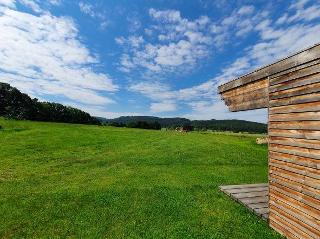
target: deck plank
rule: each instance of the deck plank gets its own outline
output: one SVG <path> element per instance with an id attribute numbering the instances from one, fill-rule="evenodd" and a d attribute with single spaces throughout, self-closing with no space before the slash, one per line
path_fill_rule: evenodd
<path id="1" fill-rule="evenodd" d="M 269 189 L 268 191 L 268 186 L 267 182 L 262 184 L 255 184 L 235 185 L 231 185 L 221 186 L 219 187 L 221 191 L 222 191 L 235 200 L 246 206 L 249 210 L 253 212 L 257 215 L 261 217 L 265 220 L 268 220 L 269 212 L 268 197 Z"/>
<path id="2" fill-rule="evenodd" d="M 256 209 L 263 208 L 267 208 L 268 206 L 268 202 L 262 202 L 260 203 L 255 203 L 249 204 L 248 202 L 248 206 L 251 208 Z"/>
<path id="3" fill-rule="evenodd" d="M 262 186 L 264 187 L 256 187 L 244 188 L 228 189 L 228 193 L 235 194 L 242 193 L 255 192 L 259 192 L 268 190 L 268 189 L 267 185 L 266 187 Z"/>
<path id="4" fill-rule="evenodd" d="M 259 184 L 251 184 L 235 185 L 230 185 L 220 186 L 221 189 L 228 189 L 243 188 L 259 187 L 265 186 L 269 186 L 268 185 L 267 183 L 261 183 Z"/>
<path id="5" fill-rule="evenodd" d="M 261 197 L 249 198 L 245 198 L 241 199 L 241 202 L 245 204 L 249 204 L 262 203 L 268 203 L 268 197 L 263 196 Z"/>

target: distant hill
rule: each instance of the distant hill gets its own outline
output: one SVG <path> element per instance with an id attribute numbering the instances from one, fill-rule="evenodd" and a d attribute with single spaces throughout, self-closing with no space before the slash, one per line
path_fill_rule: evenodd
<path id="1" fill-rule="evenodd" d="M 196 120 L 192 121 L 191 125 L 195 128 L 200 129 L 208 129 L 220 131 L 245 132 L 254 133 L 267 133 L 267 124 L 260 123 L 242 120 L 234 120 L 236 119 L 228 120 L 218 120 L 212 119 L 210 120 Z"/>
<path id="2" fill-rule="evenodd" d="M 190 124 L 191 121 L 189 119 L 183 118 L 177 118 L 179 117 L 173 118 L 163 118 L 151 116 L 121 116 L 121 117 L 113 119 L 106 120 L 106 122 L 115 122 L 121 124 L 127 124 L 142 121 L 149 123 L 151 123 L 158 122 L 161 126 L 162 127 L 175 127 L 182 126 L 185 124 Z"/>
<path id="3" fill-rule="evenodd" d="M 102 122 L 110 125 L 117 126 L 130 126 L 130 124 L 136 124 L 139 122 L 145 122 L 149 124 L 152 124 L 156 122 L 160 124 L 162 128 L 169 128 L 173 129 L 177 127 L 188 126 L 192 126 L 196 130 L 206 130 L 227 131 L 238 132 L 261 133 L 267 133 L 267 125 L 262 123 L 240 120 L 217 120 L 213 119 L 209 120 L 188 120 L 190 119 L 175 117 L 177 118 L 164 118 L 149 116 L 123 116 L 118 118 L 113 119 L 109 119 L 97 118 Z"/>
<path id="4" fill-rule="evenodd" d="M 0 82 L 0 115 L 7 118 L 18 119 L 33 120 L 38 121 L 61 122 L 69 123 L 90 124 L 100 124 L 100 121 L 93 117 L 89 114 L 76 108 L 65 106 L 61 104 L 48 102 L 40 102 L 36 99 L 30 98 L 27 94 L 21 93 L 18 89 L 13 87 L 8 84 Z"/>

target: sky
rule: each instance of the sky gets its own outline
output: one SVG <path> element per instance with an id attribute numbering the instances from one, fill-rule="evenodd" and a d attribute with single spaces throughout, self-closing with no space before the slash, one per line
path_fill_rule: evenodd
<path id="1" fill-rule="evenodd" d="M 302 0 L 290 1 L 272 0 L 268 1 L 260 0 L 251 1 L 201 0 L 112 0 L 79 1 L 69 0 L 0 0 L 0 82 L 8 83 L 25 93 L 42 101 L 52 101 L 79 108 L 95 116 L 113 118 L 125 115 L 150 115 L 162 117 L 185 117 L 191 119 L 242 119 L 260 122 L 267 122 L 267 113 L 266 109 L 233 113 L 229 112 L 217 92 L 217 87 L 222 84 L 262 66 L 320 42 L 320 0 Z"/>

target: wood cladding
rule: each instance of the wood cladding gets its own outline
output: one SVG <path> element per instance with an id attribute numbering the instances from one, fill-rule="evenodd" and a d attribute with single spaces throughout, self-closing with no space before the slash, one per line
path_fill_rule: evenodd
<path id="1" fill-rule="evenodd" d="M 232 81 L 219 87 L 219 92 L 231 112 L 262 108 L 269 108 L 268 123 L 269 145 L 269 223 L 272 228 L 289 238 L 320 238 L 320 44 L 312 47 Z"/>
<path id="2" fill-rule="evenodd" d="M 269 194 L 270 224 L 273 228 L 289 238 L 320 238 L 320 72 L 320 66 L 318 62 L 293 70 L 279 76 L 269 76 L 269 163 L 269 179 L 270 187 Z"/>
<path id="3" fill-rule="evenodd" d="M 225 92 L 221 95 L 226 104 L 229 108 L 230 111 L 239 111 L 252 109 L 265 108 L 268 106 L 268 79 L 269 78 L 265 77 L 251 84 L 229 90 Z"/>
<path id="4" fill-rule="evenodd" d="M 320 44 L 316 45 L 303 51 L 297 53 L 274 63 L 270 65 L 266 66 L 246 75 L 240 77 L 232 81 L 222 85 L 218 88 L 220 93 L 222 93 L 235 88 L 244 86 L 245 85 L 250 84 L 263 78 L 273 75 L 276 77 L 278 77 L 284 74 L 289 74 L 293 71 L 297 71 L 309 66 L 309 67 L 315 64 L 319 63 L 320 48 Z"/>
<path id="5" fill-rule="evenodd" d="M 268 108 L 269 104 L 274 107 L 313 102 L 320 102 L 320 43 L 306 50 L 297 53 L 265 67 L 259 69 L 249 74 L 245 75 L 225 84 L 221 85 L 218 89 L 222 99 L 224 100 L 230 111 L 234 112 L 241 111 L 264 108 Z M 320 107 L 319 104 L 314 107 Z"/>
<path id="6" fill-rule="evenodd" d="M 264 78 L 259 80 L 248 85 L 241 87 L 233 89 L 227 91 L 222 94 L 222 98 L 227 106 L 228 106 L 230 111 L 239 111 L 251 109 L 264 108 L 268 106 L 268 78 Z"/>

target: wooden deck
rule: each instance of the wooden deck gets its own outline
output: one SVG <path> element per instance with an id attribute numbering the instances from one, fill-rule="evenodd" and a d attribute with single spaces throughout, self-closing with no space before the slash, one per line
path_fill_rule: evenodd
<path id="1" fill-rule="evenodd" d="M 266 220 L 268 219 L 269 212 L 268 203 L 268 185 L 269 184 L 266 183 L 262 184 L 255 184 L 235 185 L 221 186 L 219 187 L 221 191 L 232 197 L 232 198 L 246 206 L 248 209 L 252 211 L 257 215 L 261 217 Z"/>

